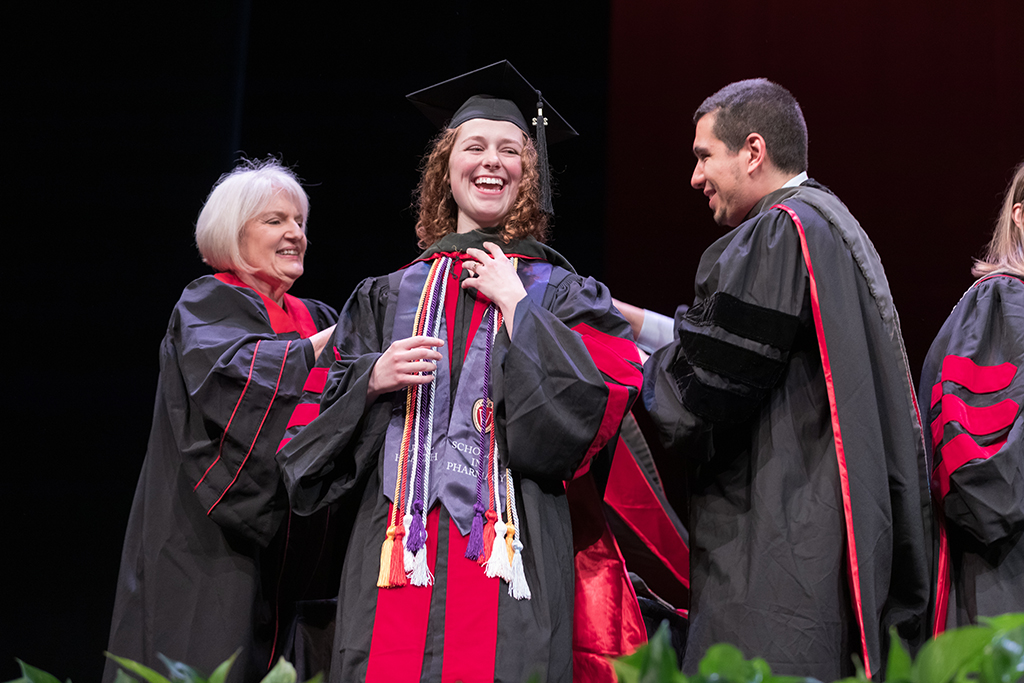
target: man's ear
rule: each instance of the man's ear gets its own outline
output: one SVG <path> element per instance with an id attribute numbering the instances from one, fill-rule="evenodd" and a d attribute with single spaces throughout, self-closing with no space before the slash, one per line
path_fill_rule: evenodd
<path id="1" fill-rule="evenodd" d="M 751 174 L 764 167 L 767 158 L 767 154 L 765 140 L 760 134 L 755 132 L 748 135 L 745 142 L 743 151 L 748 155 L 747 168 L 747 173 Z"/>

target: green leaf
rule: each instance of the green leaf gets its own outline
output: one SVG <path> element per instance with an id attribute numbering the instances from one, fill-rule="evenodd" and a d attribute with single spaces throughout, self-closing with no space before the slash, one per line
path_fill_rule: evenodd
<path id="1" fill-rule="evenodd" d="M 209 677 L 208 683 L 224 683 L 231 669 L 233 664 L 241 651 L 240 647 L 226 660 L 218 666 L 215 670 Z"/>
<path id="2" fill-rule="evenodd" d="M 979 622 L 983 625 L 988 626 L 998 631 L 1012 631 L 1024 626 L 1024 613 L 1009 613 L 992 617 L 979 617 Z"/>
<path id="3" fill-rule="evenodd" d="M 674 648 L 672 647 L 667 622 L 663 621 L 648 643 L 638 648 L 634 653 L 618 657 L 611 660 L 619 683 L 686 683 L 687 679 L 678 669 Z"/>
<path id="4" fill-rule="evenodd" d="M 116 656 L 108 652 L 104 652 L 104 655 L 118 663 L 123 668 L 138 675 L 149 683 L 171 683 L 168 679 L 150 668 L 132 660 L 122 657 Z"/>
<path id="5" fill-rule="evenodd" d="M 59 679 L 47 672 L 27 664 L 20 659 L 16 659 L 21 669 L 22 675 L 20 679 L 16 679 L 16 681 L 27 681 L 27 683 L 60 683 Z"/>
<path id="6" fill-rule="evenodd" d="M 310 679 L 305 683 L 322 683 L 324 673 L 321 671 L 316 674 Z M 539 675 L 535 675 L 529 680 L 540 683 Z"/>
<path id="7" fill-rule="evenodd" d="M 294 666 L 281 656 L 276 664 L 267 674 L 260 683 L 296 683 L 297 675 Z"/>
<path id="8" fill-rule="evenodd" d="M 638 651 L 630 655 L 614 658 L 612 664 L 615 671 L 618 683 L 639 683 L 640 680 L 642 667 L 646 659 L 646 652 L 642 652 Z M 647 646 L 642 646 L 642 649 Z"/>
<path id="9" fill-rule="evenodd" d="M 1024 673 L 1024 624 L 1014 629 L 1003 632 L 998 632 L 996 636 L 985 650 L 985 656 L 981 658 L 979 669 L 980 679 L 983 683 L 1013 683 L 1021 678 Z"/>
<path id="10" fill-rule="evenodd" d="M 674 683 L 685 680 L 679 670 L 674 649 L 671 644 L 671 638 L 667 620 L 663 620 L 654 634 L 646 645 L 649 655 L 645 670 L 641 672 L 641 683 Z"/>
<path id="11" fill-rule="evenodd" d="M 991 627 L 965 626 L 942 634 L 924 645 L 912 667 L 912 679 L 928 683 L 945 683 L 951 680 L 966 667 L 974 668 L 972 663 L 976 662 L 992 639 L 994 631 Z"/>
<path id="12" fill-rule="evenodd" d="M 114 683 L 138 683 L 137 679 L 130 676 L 122 669 L 118 668 L 114 681 Z"/>
<path id="13" fill-rule="evenodd" d="M 898 635 L 896 627 L 890 627 L 890 647 L 886 672 L 886 680 L 890 683 L 896 683 L 900 681 L 911 681 L 912 671 L 912 661 L 909 654 Z M 862 680 L 865 680 L 862 673 Z"/>
<path id="14" fill-rule="evenodd" d="M 702 678 L 708 681 L 725 681 L 729 683 L 761 683 L 764 679 L 764 667 L 756 666 L 754 662 L 745 660 L 741 651 L 733 645 L 727 644 L 716 644 L 709 648 L 699 664 L 699 673 Z M 765 667 L 763 659 L 760 663 Z"/>

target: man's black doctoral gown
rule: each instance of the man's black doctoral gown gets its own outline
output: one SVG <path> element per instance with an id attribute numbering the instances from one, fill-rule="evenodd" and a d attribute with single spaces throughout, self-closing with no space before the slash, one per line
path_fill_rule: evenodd
<path id="1" fill-rule="evenodd" d="M 668 445 L 677 447 L 690 466 L 691 625 L 683 670 L 693 672 L 709 645 L 730 642 L 750 656 L 764 657 L 775 673 L 813 676 L 827 682 L 852 673 L 851 654 L 857 654 L 873 675 L 884 666 L 889 626 L 898 625 L 903 636 L 917 642 L 924 635 L 929 591 L 929 502 L 920 425 L 897 317 L 878 255 L 856 220 L 834 195 L 810 180 L 803 186 L 780 189 L 762 198 L 742 224 L 718 240 L 703 255 L 696 278 L 694 306 L 677 316 L 678 339 L 647 361 L 643 396 Z"/>

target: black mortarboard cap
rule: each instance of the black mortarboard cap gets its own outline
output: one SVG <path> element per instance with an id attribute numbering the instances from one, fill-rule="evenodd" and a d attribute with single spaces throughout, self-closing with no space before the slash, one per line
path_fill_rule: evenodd
<path id="1" fill-rule="evenodd" d="M 552 213 L 549 170 L 547 152 L 547 142 L 556 143 L 577 135 L 576 131 L 556 112 L 537 90 L 507 61 L 501 61 L 412 93 L 406 96 L 435 126 L 454 128 L 469 120 L 479 118 L 511 122 L 535 138 L 542 191 L 541 204 L 545 212 Z"/>

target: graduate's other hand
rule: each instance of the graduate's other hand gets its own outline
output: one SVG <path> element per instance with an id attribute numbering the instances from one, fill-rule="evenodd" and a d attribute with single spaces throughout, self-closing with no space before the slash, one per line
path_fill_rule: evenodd
<path id="1" fill-rule="evenodd" d="M 526 291 L 514 268 L 512 261 L 507 258 L 497 244 L 486 242 L 484 246 L 488 252 L 475 248 L 468 248 L 466 254 L 476 260 L 465 262 L 463 267 L 469 270 L 473 276 L 464 280 L 461 284 L 463 288 L 476 290 L 498 305 L 501 310 L 509 337 L 512 335 L 512 326 L 516 304 L 526 297 Z"/>
<path id="2" fill-rule="evenodd" d="M 430 383 L 434 377 L 435 362 L 443 360 L 443 355 L 432 347 L 444 346 L 444 341 L 438 338 L 425 336 L 416 336 L 394 341 L 375 363 L 368 383 L 367 400 L 368 405 L 382 395 L 413 385 Z"/>

